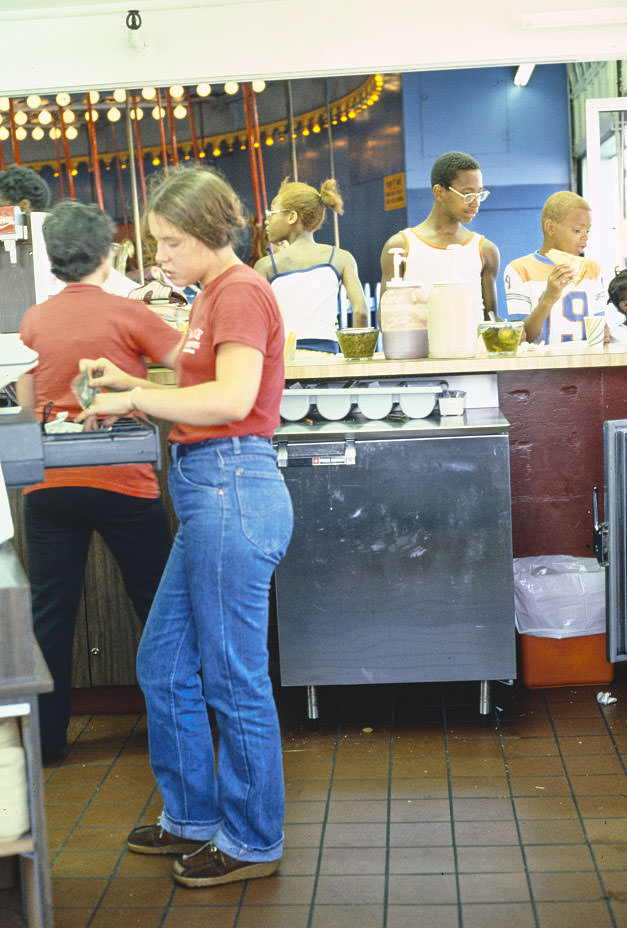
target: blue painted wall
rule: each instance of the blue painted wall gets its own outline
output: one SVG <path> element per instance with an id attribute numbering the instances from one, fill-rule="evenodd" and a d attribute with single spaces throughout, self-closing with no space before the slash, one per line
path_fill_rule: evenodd
<path id="1" fill-rule="evenodd" d="M 430 212 L 433 201 L 429 179 L 432 164 L 439 155 L 450 150 L 465 150 L 480 162 L 485 186 L 491 191 L 491 197 L 482 206 L 471 228 L 484 234 L 498 246 L 501 254 L 501 271 L 498 284 L 499 311 L 504 315 L 505 303 L 502 272 L 509 260 L 535 250 L 541 243 L 540 211 L 546 198 L 558 189 L 570 189 L 570 150 L 566 70 L 564 65 L 545 65 L 536 67 L 527 88 L 513 85 L 514 68 L 508 67 L 408 74 L 403 76 L 403 107 L 405 156 L 408 196 L 408 225 L 416 225 Z"/>

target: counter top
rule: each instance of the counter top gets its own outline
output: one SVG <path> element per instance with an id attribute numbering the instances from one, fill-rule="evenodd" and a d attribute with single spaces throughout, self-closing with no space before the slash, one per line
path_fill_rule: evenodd
<path id="1" fill-rule="evenodd" d="M 627 345 L 616 343 L 606 345 L 600 350 L 590 350 L 586 348 L 586 341 L 563 344 L 559 346 L 522 345 L 515 357 L 502 358 L 481 353 L 472 358 L 444 359 L 388 360 L 381 353 L 366 361 L 346 361 L 342 355 L 321 355 L 319 360 L 309 352 L 300 360 L 297 350 L 295 362 L 286 367 L 285 377 L 289 381 L 334 378 L 372 378 L 391 376 L 419 376 L 528 370 L 612 367 L 627 366 Z"/>

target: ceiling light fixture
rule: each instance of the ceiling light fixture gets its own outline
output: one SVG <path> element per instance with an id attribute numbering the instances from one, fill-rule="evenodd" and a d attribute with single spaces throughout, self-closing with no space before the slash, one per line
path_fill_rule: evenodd
<path id="1" fill-rule="evenodd" d="M 517 69 L 514 78 L 514 85 L 519 86 L 526 86 L 535 68 L 535 64 L 521 64 Z"/>

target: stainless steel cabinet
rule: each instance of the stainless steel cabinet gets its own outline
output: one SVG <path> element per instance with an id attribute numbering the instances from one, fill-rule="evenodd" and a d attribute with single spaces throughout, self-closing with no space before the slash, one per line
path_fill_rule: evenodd
<path id="1" fill-rule="evenodd" d="M 276 434 L 279 457 L 295 508 L 295 531 L 289 548 L 275 575 L 281 679 L 282 685 L 306 685 L 509 679 L 516 677 L 509 466 L 508 423 L 496 410 L 471 410 L 458 420 L 437 418 L 399 423 L 383 421 L 362 423 L 286 424 Z"/>
<path id="2" fill-rule="evenodd" d="M 597 551 L 599 559 L 606 567 L 607 643 L 607 657 L 610 662 L 627 661 L 627 420 L 613 420 L 604 422 L 605 523 L 602 529 L 602 544 Z"/>

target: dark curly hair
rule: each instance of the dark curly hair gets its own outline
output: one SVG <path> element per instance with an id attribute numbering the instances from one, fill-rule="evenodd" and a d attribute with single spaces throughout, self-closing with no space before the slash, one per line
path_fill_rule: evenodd
<path id="1" fill-rule="evenodd" d="M 43 211 L 48 208 L 50 201 L 50 190 L 46 181 L 35 171 L 28 167 L 12 165 L 7 170 L 0 174 L 0 199 L 8 205 L 18 205 L 24 199 L 29 200 L 31 209 L 35 211 Z"/>
<path id="2" fill-rule="evenodd" d="M 455 151 L 451 151 L 442 155 L 434 162 L 431 172 L 431 186 L 440 185 L 448 189 L 451 185 L 459 172 L 469 170 L 479 170 L 480 167 L 477 161 L 470 155 L 463 152 Z"/>
<path id="3" fill-rule="evenodd" d="M 627 298 L 627 267 L 616 272 L 616 276 L 611 280 L 608 286 L 608 303 L 613 303 L 615 307 L 621 311 L 619 305 L 619 300 Z"/>
<path id="4" fill-rule="evenodd" d="M 82 280 L 95 271 L 104 257 L 108 256 L 112 245 L 114 226 L 112 219 L 97 206 L 68 201 L 56 205 L 44 220 L 42 230 L 52 272 L 56 277 L 65 282 L 76 282 Z"/>

